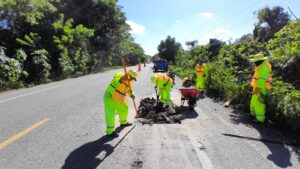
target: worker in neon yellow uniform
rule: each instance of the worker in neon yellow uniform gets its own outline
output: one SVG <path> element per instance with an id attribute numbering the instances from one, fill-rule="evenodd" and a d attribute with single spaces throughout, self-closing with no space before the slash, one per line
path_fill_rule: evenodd
<path id="1" fill-rule="evenodd" d="M 195 68 L 196 72 L 196 77 L 197 75 L 196 82 L 196 88 L 200 90 L 205 90 L 205 84 L 208 71 L 207 70 L 206 64 L 205 64 L 203 59 L 200 59 L 198 64 L 197 64 Z"/>
<path id="2" fill-rule="evenodd" d="M 132 80 L 136 80 L 137 75 L 136 71 L 132 70 L 129 70 L 126 75 L 124 72 L 116 73 L 111 82 L 107 88 L 104 95 L 104 105 L 106 124 L 106 135 L 114 137 L 118 137 L 118 135 L 115 131 L 115 115 L 118 111 L 121 126 L 125 127 L 128 126 L 133 125 L 127 121 L 128 113 L 128 106 L 126 96 L 127 94 L 134 99 L 135 98 L 134 93 L 132 89 Z"/>
<path id="3" fill-rule="evenodd" d="M 158 95 L 160 98 L 160 102 L 168 106 L 171 104 L 170 93 L 171 93 L 171 89 L 173 84 L 173 80 L 169 76 L 159 73 L 157 74 L 152 76 L 151 78 L 151 82 L 155 84 L 158 89 Z"/>
<path id="4" fill-rule="evenodd" d="M 265 57 L 261 54 L 258 54 L 254 56 L 254 58 L 250 60 L 253 61 L 255 65 L 255 72 L 253 78 L 252 76 L 251 85 L 253 87 L 253 91 L 250 106 L 250 111 L 252 116 L 256 117 L 256 120 L 263 123 L 265 121 L 265 117 L 266 107 L 264 101 L 264 97 L 266 93 L 270 90 L 271 86 L 270 82 L 272 69 L 270 64 L 267 60 L 267 57 Z"/>

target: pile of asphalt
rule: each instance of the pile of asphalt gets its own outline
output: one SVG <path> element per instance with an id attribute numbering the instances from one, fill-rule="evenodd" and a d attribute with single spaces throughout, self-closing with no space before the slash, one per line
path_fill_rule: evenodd
<path id="1" fill-rule="evenodd" d="M 140 101 L 140 105 L 138 109 L 138 114 L 137 116 L 139 120 L 137 120 L 143 124 L 152 124 L 157 123 L 155 124 L 160 124 L 169 123 L 167 124 L 176 123 L 180 123 L 185 117 L 184 112 L 181 107 L 176 106 L 172 108 L 164 108 L 162 104 L 161 103 L 157 103 L 156 99 L 152 98 L 145 98 Z"/>

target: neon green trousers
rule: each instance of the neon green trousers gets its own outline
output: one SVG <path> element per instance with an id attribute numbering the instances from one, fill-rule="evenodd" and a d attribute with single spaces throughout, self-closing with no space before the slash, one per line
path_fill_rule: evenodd
<path id="1" fill-rule="evenodd" d="M 265 117 L 266 107 L 264 103 L 264 101 L 261 93 L 260 93 L 256 95 L 252 95 L 251 101 L 250 104 L 250 112 L 252 116 L 256 117 L 256 120 L 263 123 L 265 121 Z"/>
<path id="2" fill-rule="evenodd" d="M 160 89 L 159 94 L 160 98 L 160 102 L 165 103 L 163 104 L 170 105 L 171 103 L 170 94 L 171 92 L 172 84 L 167 84 L 166 86 Z"/>
<path id="3" fill-rule="evenodd" d="M 106 134 L 110 134 L 114 132 L 115 128 L 115 116 L 116 112 L 118 112 L 120 121 L 120 124 L 127 124 L 128 110 L 128 104 L 126 103 L 120 103 L 113 100 L 111 94 L 110 94 L 107 92 L 105 92 L 104 97 L 104 108 L 105 112 L 106 130 Z"/>
<path id="4" fill-rule="evenodd" d="M 205 88 L 205 77 L 201 76 L 197 76 L 196 81 L 196 88 L 202 90 L 206 89 Z"/>

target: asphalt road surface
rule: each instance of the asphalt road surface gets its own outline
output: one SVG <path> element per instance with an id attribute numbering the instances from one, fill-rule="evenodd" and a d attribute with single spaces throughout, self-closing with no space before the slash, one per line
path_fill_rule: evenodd
<path id="1" fill-rule="evenodd" d="M 134 120 L 134 112 L 131 100 L 129 98 L 130 114 L 129 121 L 134 122 L 133 126 L 125 128 L 116 128 L 120 135 L 117 139 L 111 139 L 104 136 L 105 122 L 103 108 L 103 95 L 106 88 L 113 76 L 118 70 L 112 71 L 41 85 L 30 88 L 11 91 L 0 94 L 0 169 L 113 169 L 142 168 L 151 169 L 243 169 L 300 168 L 300 148 L 279 143 L 284 141 L 283 135 L 269 127 L 253 123 L 247 119 L 240 118 L 233 114 L 231 109 L 227 109 L 208 98 L 199 99 L 197 108 L 180 124 L 165 124 L 143 125 Z M 154 96 L 154 87 L 150 82 L 150 76 L 154 73 L 148 64 L 138 75 L 138 81 L 133 83 L 137 102 L 142 98 Z M 180 104 L 180 95 L 177 90 L 180 86 L 180 79 L 176 79 L 176 85 L 173 89 L 172 99 L 176 104 Z"/>

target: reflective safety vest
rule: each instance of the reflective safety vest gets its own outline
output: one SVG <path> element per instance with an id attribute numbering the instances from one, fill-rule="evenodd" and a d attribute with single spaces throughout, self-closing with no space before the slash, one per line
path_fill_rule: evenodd
<path id="1" fill-rule="evenodd" d="M 158 79 L 157 80 L 157 84 L 156 84 L 158 88 L 162 88 L 167 85 L 169 84 L 173 84 L 173 82 L 172 78 L 168 77 L 170 76 L 164 75 L 159 73 L 158 75 L 157 73 Z"/>
<path id="2" fill-rule="evenodd" d="M 196 71 L 196 75 L 199 76 L 204 76 L 206 73 L 206 64 L 197 64 L 195 69 Z"/>
<path id="3" fill-rule="evenodd" d="M 133 95 L 132 86 L 132 82 L 128 80 L 127 80 L 122 83 L 120 81 L 121 78 L 125 76 L 125 73 L 121 73 L 116 73 L 113 79 L 107 89 L 106 92 L 110 92 L 108 93 L 111 94 L 114 101 L 126 103 L 127 102 L 126 98 L 126 94 L 129 94 L 131 96 Z"/>
<path id="4" fill-rule="evenodd" d="M 265 89 L 270 90 L 271 86 L 270 82 L 271 80 L 271 74 L 272 68 L 271 63 L 270 65 L 268 61 L 264 61 L 264 62 L 259 65 L 260 66 L 255 67 L 255 72 L 253 78 L 252 76 L 251 85 L 254 88 L 258 87 L 262 89 Z"/>

